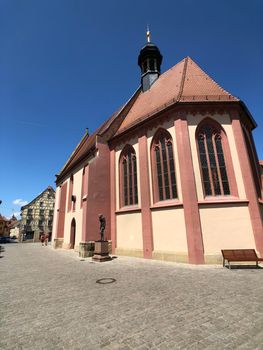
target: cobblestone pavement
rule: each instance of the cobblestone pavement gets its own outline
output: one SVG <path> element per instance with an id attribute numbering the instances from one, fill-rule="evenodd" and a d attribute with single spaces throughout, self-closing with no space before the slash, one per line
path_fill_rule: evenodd
<path id="1" fill-rule="evenodd" d="M 100 263 L 93 263 L 90 258 L 82 262 L 75 252 L 60 250 L 55 251 L 49 246 L 44 248 L 38 244 L 10 244 L 5 246 L 5 252 L 0 260 L 0 349 L 54 350 L 101 349 L 106 350 L 189 349 L 193 350 L 250 349 L 263 349 L 263 269 L 237 269 L 229 270 L 220 266 L 196 266 L 124 257 L 120 257 L 110 262 Z M 115 282 L 107 284 L 97 284 L 97 279 L 114 278 Z"/>

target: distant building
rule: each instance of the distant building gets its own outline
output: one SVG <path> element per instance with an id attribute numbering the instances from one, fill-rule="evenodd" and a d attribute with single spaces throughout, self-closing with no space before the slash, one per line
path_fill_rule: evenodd
<path id="1" fill-rule="evenodd" d="M 0 214 L 0 237 L 9 237 L 10 227 L 9 229 L 10 221 L 10 220 Z"/>
<path id="2" fill-rule="evenodd" d="M 49 185 L 45 190 L 28 204 L 21 208 L 21 232 L 22 238 L 27 239 L 25 240 L 39 241 L 39 238 L 42 233 L 49 233 L 51 238 L 52 233 L 52 229 L 54 210 L 55 194 L 54 189 Z"/>
<path id="3" fill-rule="evenodd" d="M 5 217 L 0 214 L 0 237 L 9 237 L 10 235 L 10 230 L 13 223 L 17 221 L 17 219 L 14 215 L 9 219 Z"/>
<path id="4" fill-rule="evenodd" d="M 11 223 L 10 226 L 10 237 L 15 237 L 19 239 L 21 234 L 21 220 L 17 220 L 17 219 Z"/>

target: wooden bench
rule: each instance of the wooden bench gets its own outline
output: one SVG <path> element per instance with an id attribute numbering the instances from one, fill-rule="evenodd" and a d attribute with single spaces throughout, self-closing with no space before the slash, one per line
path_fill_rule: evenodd
<path id="1" fill-rule="evenodd" d="M 258 257 L 255 250 L 253 249 L 223 249 L 225 250 L 221 250 L 223 258 L 223 267 L 225 267 L 225 263 L 226 259 L 228 262 L 228 266 L 231 270 L 231 262 L 248 262 L 255 261 L 257 267 L 259 262 L 263 261 L 263 259 Z"/>

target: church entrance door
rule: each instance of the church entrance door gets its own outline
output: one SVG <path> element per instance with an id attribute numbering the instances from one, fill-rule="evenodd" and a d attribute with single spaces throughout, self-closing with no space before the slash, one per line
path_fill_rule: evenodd
<path id="1" fill-rule="evenodd" d="M 75 243 L 76 226 L 76 222 L 74 218 L 73 217 L 71 224 L 70 240 L 70 245 L 71 249 L 74 249 Z"/>

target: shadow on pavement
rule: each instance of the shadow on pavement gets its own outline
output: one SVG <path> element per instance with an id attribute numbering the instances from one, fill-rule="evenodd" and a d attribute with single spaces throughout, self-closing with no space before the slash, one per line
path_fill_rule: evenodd
<path id="1" fill-rule="evenodd" d="M 226 265 L 225 267 L 230 270 L 239 269 L 252 269 L 254 270 L 263 269 L 263 267 L 254 265 L 231 265 L 231 268 L 228 268 L 230 267 Z"/>

